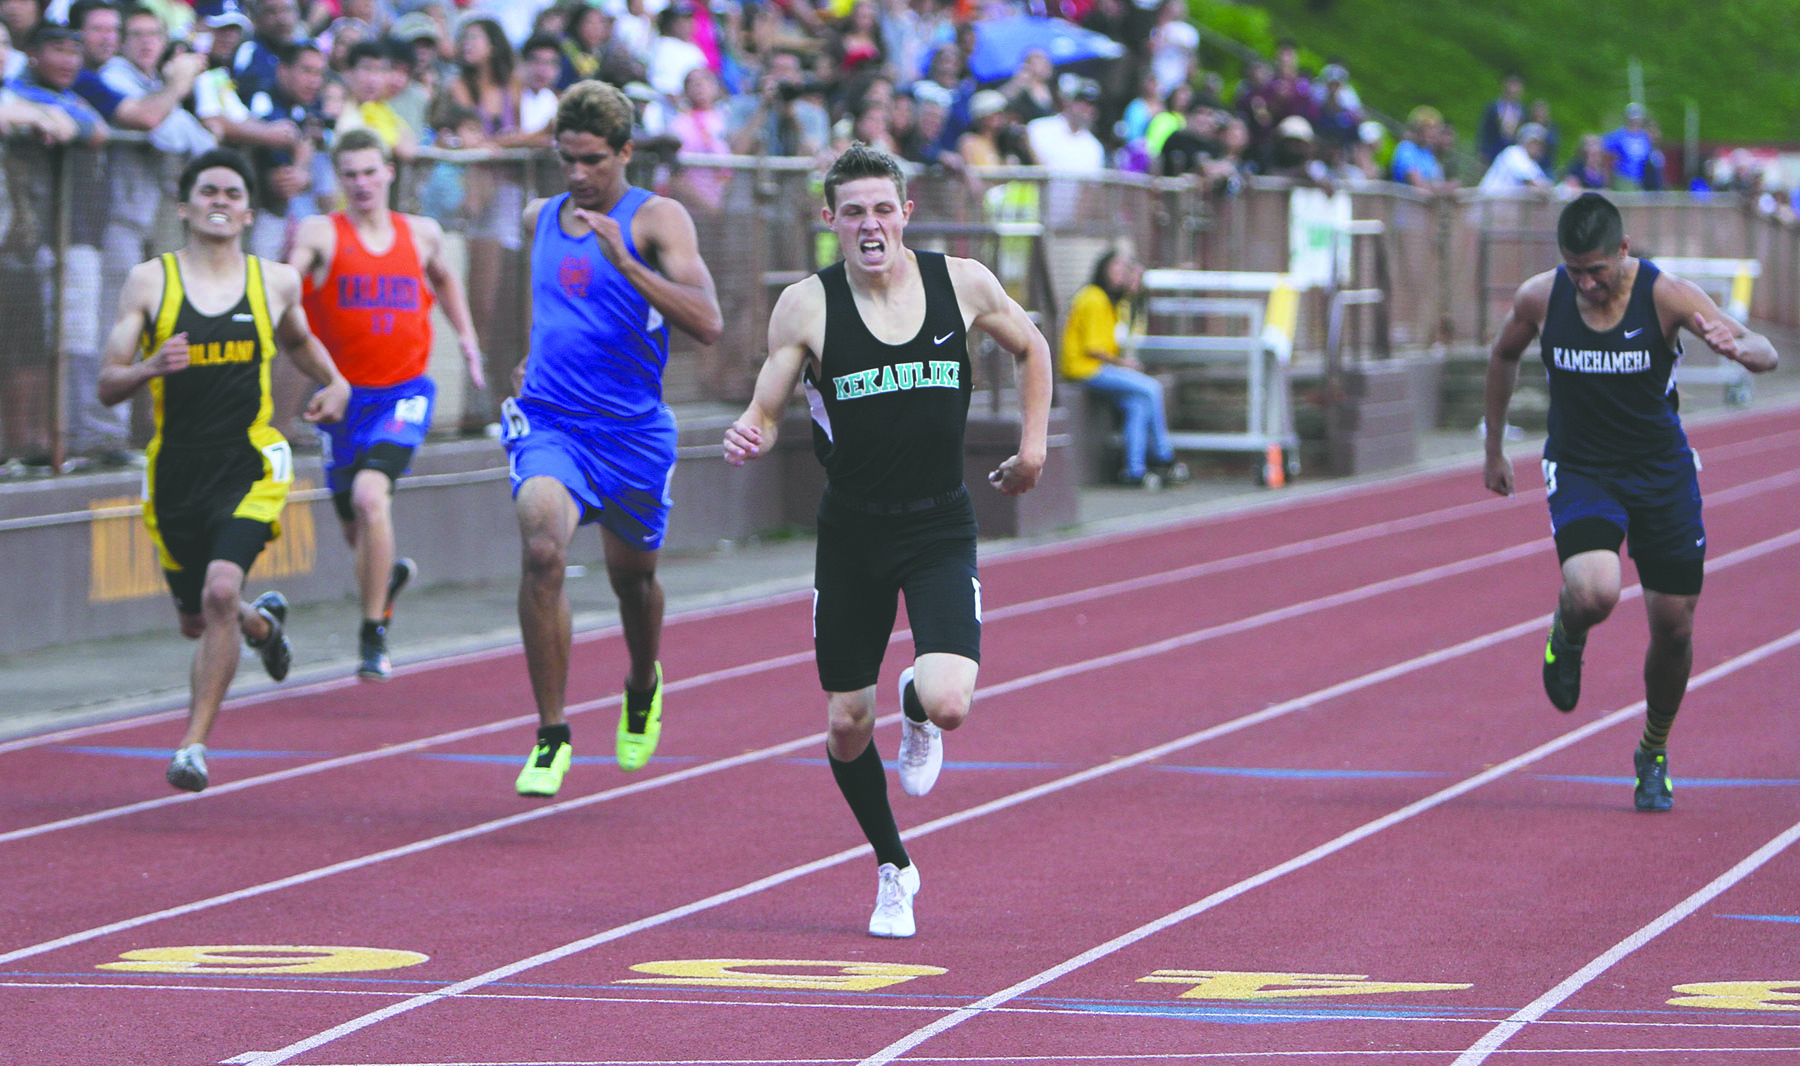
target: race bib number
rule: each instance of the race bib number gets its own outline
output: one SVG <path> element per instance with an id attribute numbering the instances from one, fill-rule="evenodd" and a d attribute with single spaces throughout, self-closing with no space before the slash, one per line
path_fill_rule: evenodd
<path id="1" fill-rule="evenodd" d="M 514 440 L 529 435 L 530 429 L 529 421 L 514 399 L 509 397 L 503 401 L 501 408 L 504 440 Z"/>
<path id="2" fill-rule="evenodd" d="M 277 483 L 290 483 L 293 477 L 293 465 L 291 448 L 287 441 L 282 441 L 263 447 L 261 451 L 266 460 L 269 473 L 269 479 Z"/>
<path id="3" fill-rule="evenodd" d="M 429 402 L 425 396 L 405 397 L 395 403 L 393 414 L 394 421 L 422 426 L 426 422 L 429 411 Z"/>

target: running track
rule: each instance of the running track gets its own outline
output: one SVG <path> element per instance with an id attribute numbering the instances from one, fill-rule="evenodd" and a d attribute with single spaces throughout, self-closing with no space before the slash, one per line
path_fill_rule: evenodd
<path id="1" fill-rule="evenodd" d="M 1800 409 L 1784 408 L 1698 428 L 1711 551 L 1692 691 L 1673 735 L 1674 813 L 1640 816 L 1629 805 L 1645 626 L 1635 586 L 1590 647 L 1581 708 L 1566 717 L 1548 707 L 1536 675 L 1557 578 L 1535 463 L 1520 457 L 1517 497 L 1488 496 L 1473 466 L 1299 498 L 1231 516 L 1010 554 L 984 563 L 985 664 L 975 717 L 949 740 L 946 774 L 928 798 L 891 793 L 924 882 L 913 941 L 868 939 L 874 867 L 823 766 L 823 705 L 811 667 L 807 592 L 670 618 L 665 648 L 669 708 L 662 753 L 644 774 L 622 775 L 609 759 L 623 649 L 613 630 L 580 636 L 570 687 L 578 761 L 557 801 L 521 801 L 510 784 L 532 736 L 522 660 L 512 647 L 403 669 L 387 686 L 322 683 L 232 703 L 215 734 L 212 789 L 195 797 L 167 792 L 160 773 L 178 728 L 168 714 L 0 744 L 0 1064 L 169 1064 L 1080 1063 L 1793 1063 L 1800 1053 L 1800 742 L 1791 710 L 1800 670 Z M 902 633 L 888 663 L 878 741 L 891 758 L 898 738 L 890 683 L 910 646 Z"/>

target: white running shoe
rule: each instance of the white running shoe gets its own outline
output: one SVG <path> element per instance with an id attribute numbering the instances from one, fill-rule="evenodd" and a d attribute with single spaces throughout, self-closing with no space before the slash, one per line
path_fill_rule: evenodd
<path id="1" fill-rule="evenodd" d="M 869 935 L 885 938 L 910 938 L 916 933 L 912 903 L 920 888 L 920 879 L 915 863 L 902 870 L 889 862 L 878 868 L 878 899 L 869 924 Z"/>
<path id="2" fill-rule="evenodd" d="M 167 782 L 175 788 L 191 792 L 201 792 L 208 786 L 208 776 L 204 757 L 205 745 L 196 743 L 176 750 L 165 774 Z"/>
<path id="3" fill-rule="evenodd" d="M 914 797 L 926 795 L 934 786 L 942 769 L 943 753 L 942 730 L 931 722 L 915 722 L 904 713 L 906 687 L 914 680 L 914 668 L 908 667 L 900 675 L 898 688 L 901 697 L 902 715 L 902 738 L 898 756 L 898 772 L 901 785 L 905 793 Z"/>

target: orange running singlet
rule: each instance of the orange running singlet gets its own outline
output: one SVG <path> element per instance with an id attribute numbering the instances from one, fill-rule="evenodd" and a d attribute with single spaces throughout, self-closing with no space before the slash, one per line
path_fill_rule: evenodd
<path id="1" fill-rule="evenodd" d="M 350 221 L 341 211 L 331 215 L 335 230 L 335 251 L 327 277 L 317 286 L 308 274 L 303 301 L 309 323 L 351 385 L 364 388 L 385 387 L 418 378 L 426 373 L 431 341 L 430 311 L 433 299 L 422 270 L 406 216 L 393 212 L 394 245 L 383 255 L 373 255 L 363 245 Z"/>

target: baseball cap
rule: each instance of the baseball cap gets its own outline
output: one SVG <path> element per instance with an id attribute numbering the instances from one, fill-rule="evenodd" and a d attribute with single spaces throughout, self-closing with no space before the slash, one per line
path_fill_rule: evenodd
<path id="1" fill-rule="evenodd" d="M 254 26 L 250 19 L 233 5 L 205 18 L 203 24 L 207 27 L 215 30 L 235 26 L 247 34 L 254 32 Z"/>
<path id="2" fill-rule="evenodd" d="M 402 41 L 413 42 L 424 40 L 441 40 L 441 34 L 436 22 L 428 15 L 421 11 L 414 11 L 403 16 L 394 22 L 390 31 L 390 35 Z"/>
<path id="3" fill-rule="evenodd" d="M 971 119 L 979 120 L 1003 111 L 1008 105 L 1005 97 L 1001 92 L 991 89 L 984 89 L 975 93 L 970 102 Z"/>
<path id="4" fill-rule="evenodd" d="M 1541 142 L 1546 140 L 1546 128 L 1538 123 L 1526 123 L 1519 128 L 1516 139 L 1518 143 L 1522 144 L 1527 141 L 1534 140 Z"/>
<path id="5" fill-rule="evenodd" d="M 27 36 L 25 46 L 27 50 L 34 50 L 48 43 L 59 41 L 82 41 L 81 31 L 62 24 L 44 21 L 33 28 Z"/>
<path id="6" fill-rule="evenodd" d="M 1334 63 L 1324 67 L 1320 76 L 1323 81 L 1333 81 L 1344 82 L 1348 80 L 1348 72 L 1343 65 Z"/>
<path id="7" fill-rule="evenodd" d="M 1645 117 L 1645 110 L 1643 105 L 1634 102 L 1628 104 L 1625 109 L 1625 116 L 1629 119 L 1641 119 Z"/>
<path id="8" fill-rule="evenodd" d="M 1101 97 L 1100 85 L 1092 79 L 1066 74 L 1059 82 L 1059 87 L 1066 100 L 1097 104 Z"/>
<path id="9" fill-rule="evenodd" d="M 1290 115 L 1282 120 L 1278 125 L 1276 131 L 1278 136 L 1306 141 L 1311 141 L 1313 137 L 1313 130 L 1311 124 L 1302 115 Z"/>

